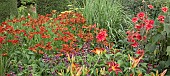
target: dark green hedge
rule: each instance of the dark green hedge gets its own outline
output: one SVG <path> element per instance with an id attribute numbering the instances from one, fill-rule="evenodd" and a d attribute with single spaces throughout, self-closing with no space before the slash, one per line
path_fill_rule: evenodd
<path id="1" fill-rule="evenodd" d="M 37 7 L 37 13 L 40 14 L 44 15 L 45 14 L 49 13 L 53 10 L 57 10 L 57 12 L 62 12 L 66 10 L 68 10 L 67 5 L 69 4 L 68 0 L 38 0 L 36 1 Z"/>
<path id="2" fill-rule="evenodd" d="M 17 16 L 16 15 L 18 14 L 17 7 L 17 0 L 0 0 L 0 22 L 6 21 L 4 20 L 11 15 Z"/>

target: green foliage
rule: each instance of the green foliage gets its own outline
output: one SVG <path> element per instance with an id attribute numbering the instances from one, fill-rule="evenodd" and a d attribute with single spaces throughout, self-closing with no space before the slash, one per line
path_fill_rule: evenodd
<path id="1" fill-rule="evenodd" d="M 57 10 L 57 12 L 60 12 L 58 13 L 68 10 L 67 6 L 69 2 L 67 1 L 69 0 L 61 0 L 63 1 L 59 0 L 38 0 L 36 1 L 37 7 L 37 13 L 39 14 L 43 14 L 44 15 L 48 13 L 51 13 L 52 10 Z"/>
<path id="2" fill-rule="evenodd" d="M 90 24 L 96 24 L 100 25 L 97 27 L 103 28 L 107 28 L 109 33 L 110 38 L 111 38 L 115 41 L 117 40 L 125 37 L 125 33 L 124 35 L 123 33 L 125 29 L 126 28 L 130 26 L 131 25 L 125 25 L 129 22 L 124 23 L 126 22 L 124 20 L 128 21 L 128 17 L 124 14 L 123 7 L 120 3 L 119 1 L 115 0 L 85 0 L 85 1 L 84 5 L 85 4 L 83 12 L 83 14 L 87 20 L 87 23 Z"/>
<path id="3" fill-rule="evenodd" d="M 1 7 L 0 8 L 0 23 L 3 21 L 5 21 L 5 19 L 11 16 L 16 16 L 18 14 L 17 9 L 17 0 L 1 0 L 0 3 Z"/>

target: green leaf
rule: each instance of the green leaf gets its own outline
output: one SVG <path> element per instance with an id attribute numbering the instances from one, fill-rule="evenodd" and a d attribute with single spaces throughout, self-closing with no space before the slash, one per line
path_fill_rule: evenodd
<path id="1" fill-rule="evenodd" d="M 129 70 L 129 67 L 125 67 L 124 70 L 124 72 Z"/>
<path id="2" fill-rule="evenodd" d="M 166 52 L 168 53 L 166 54 L 170 56 L 170 46 L 167 46 Z"/>
<path id="3" fill-rule="evenodd" d="M 154 44 L 160 40 L 162 39 L 162 35 L 160 34 L 156 34 L 158 35 L 153 36 L 153 44 Z"/>
<path id="4" fill-rule="evenodd" d="M 109 58 L 113 55 L 109 54 L 105 54 L 106 58 L 109 59 L 111 59 Z"/>
<path id="5" fill-rule="evenodd" d="M 35 54 L 31 51 L 29 51 L 28 54 Z"/>
<path id="6" fill-rule="evenodd" d="M 168 32 L 166 33 L 169 34 L 170 32 L 170 25 L 169 24 L 165 24 L 164 27 L 164 31 Z"/>
<path id="7" fill-rule="evenodd" d="M 147 68 L 147 63 L 141 63 L 141 65 L 145 68 Z"/>
<path id="8" fill-rule="evenodd" d="M 150 43 L 146 45 L 145 49 L 148 51 L 154 51 L 156 49 L 156 45 L 154 44 L 153 44 Z"/>
<path id="9" fill-rule="evenodd" d="M 124 62 L 121 60 L 118 60 L 117 62 L 121 67 Z"/>

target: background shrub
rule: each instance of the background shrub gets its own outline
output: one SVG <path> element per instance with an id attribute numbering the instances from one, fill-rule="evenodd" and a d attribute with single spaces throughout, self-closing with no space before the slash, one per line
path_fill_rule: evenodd
<path id="1" fill-rule="evenodd" d="M 53 10 L 57 10 L 57 12 L 61 12 L 67 10 L 68 9 L 67 6 L 69 2 L 67 1 L 69 0 L 61 0 L 63 1 L 59 0 L 38 0 L 36 1 L 37 5 L 37 13 L 40 14 L 44 14 L 42 15 L 49 13 Z"/>
<path id="2" fill-rule="evenodd" d="M 0 6 L 1 4 L 0 11 L 0 22 L 2 22 L 8 17 L 12 15 L 17 15 L 18 14 L 17 9 L 17 0 L 0 0 Z"/>

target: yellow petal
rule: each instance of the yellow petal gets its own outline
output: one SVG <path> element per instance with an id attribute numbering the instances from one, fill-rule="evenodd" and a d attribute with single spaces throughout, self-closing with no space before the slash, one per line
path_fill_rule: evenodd
<path id="1" fill-rule="evenodd" d="M 82 73 L 82 66 L 78 71 L 76 75 L 76 76 L 80 76 Z"/>
<path id="2" fill-rule="evenodd" d="M 166 69 L 159 75 L 161 76 L 165 76 L 165 75 L 167 71 L 167 69 Z"/>

